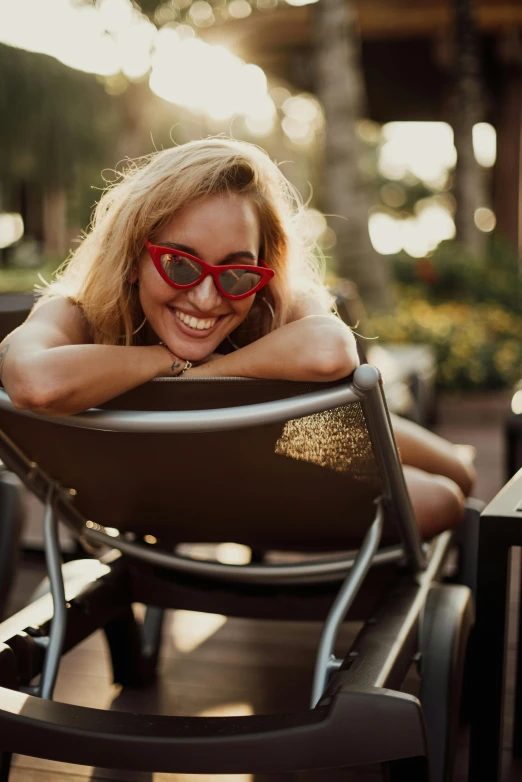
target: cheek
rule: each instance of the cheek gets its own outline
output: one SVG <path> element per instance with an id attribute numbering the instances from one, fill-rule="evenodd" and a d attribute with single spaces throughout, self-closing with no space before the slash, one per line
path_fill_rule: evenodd
<path id="1" fill-rule="evenodd" d="M 139 291 L 140 301 L 144 310 L 149 308 L 157 304 L 162 304 L 169 300 L 172 300 L 176 292 L 164 283 L 155 269 L 148 265 L 140 266 L 139 281 Z"/>

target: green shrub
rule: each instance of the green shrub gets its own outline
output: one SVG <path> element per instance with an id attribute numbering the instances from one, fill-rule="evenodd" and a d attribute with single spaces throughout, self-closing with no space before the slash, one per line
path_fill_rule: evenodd
<path id="1" fill-rule="evenodd" d="M 383 342 L 408 342 L 430 344 L 436 353 L 438 386 L 446 391 L 507 388 L 518 380 L 522 372 L 522 316 L 512 312 L 508 312 L 498 305 L 450 301 L 441 304 L 419 299 L 412 291 L 401 287 L 396 311 L 392 314 L 373 316 L 370 323 L 372 332 Z"/>
<path id="2" fill-rule="evenodd" d="M 414 289 L 419 297 L 434 303 L 451 300 L 467 302 L 490 303 L 494 306 L 500 305 L 515 313 L 522 313 L 522 280 L 517 253 L 504 241 L 500 238 L 491 237 L 483 258 L 478 259 L 465 251 L 457 242 L 451 241 L 442 242 L 431 257 L 415 259 L 404 254 L 393 258 L 391 262 L 393 278 L 399 283 Z"/>

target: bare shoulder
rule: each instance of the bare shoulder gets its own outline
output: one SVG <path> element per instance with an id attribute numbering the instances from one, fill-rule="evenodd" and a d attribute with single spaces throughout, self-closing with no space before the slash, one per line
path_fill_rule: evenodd
<path id="1" fill-rule="evenodd" d="M 294 321 L 299 320 L 310 315 L 326 315 L 332 313 L 332 305 L 333 301 L 328 291 L 324 288 L 317 291 L 296 288 L 293 292 L 290 307 L 290 321 Z"/>
<path id="2" fill-rule="evenodd" d="M 26 320 L 8 339 L 24 342 L 29 338 L 33 346 L 47 348 L 70 344 L 85 344 L 91 341 L 88 325 L 80 307 L 64 297 L 57 296 L 37 303 Z"/>

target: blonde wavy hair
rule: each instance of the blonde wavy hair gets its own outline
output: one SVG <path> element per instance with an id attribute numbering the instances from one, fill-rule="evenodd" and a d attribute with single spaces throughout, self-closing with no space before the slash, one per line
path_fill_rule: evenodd
<path id="1" fill-rule="evenodd" d="M 321 259 L 314 244 L 297 226 L 304 208 L 298 193 L 264 151 L 252 144 L 224 138 L 214 138 L 188 143 L 129 162 L 116 181 L 106 189 L 96 206 L 91 225 L 80 245 L 58 271 L 54 279 L 43 292 L 41 300 L 63 295 L 80 306 L 89 325 L 94 343 L 116 345 L 139 344 L 141 337 L 138 333 L 144 317 L 139 300 L 139 288 L 130 281 L 147 238 L 152 240 L 182 207 L 201 199 L 224 192 L 251 198 L 257 207 L 260 225 L 263 257 L 276 274 L 262 294 L 275 313 L 272 319 L 268 306 L 257 307 L 256 338 L 285 324 L 289 320 L 292 300 L 298 295 L 322 295 L 328 310 L 328 296 L 322 282 Z"/>

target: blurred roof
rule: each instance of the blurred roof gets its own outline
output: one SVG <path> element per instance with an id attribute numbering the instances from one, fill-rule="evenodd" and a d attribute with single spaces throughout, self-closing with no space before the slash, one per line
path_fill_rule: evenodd
<path id="1" fill-rule="evenodd" d="M 361 34 L 363 65 L 367 86 L 369 115 L 378 122 L 392 119 L 444 119 L 447 113 L 444 82 L 447 75 L 453 13 L 451 0 L 355 0 Z M 288 81 L 301 89 L 314 91 L 314 69 L 312 59 L 313 29 L 316 4 L 294 7 L 284 4 L 275 9 L 256 12 L 246 19 L 230 20 L 224 25 L 199 30 L 199 35 L 209 42 L 223 45 L 247 61 L 260 65 L 268 74 Z M 522 0 L 476 0 L 472 5 L 482 42 L 483 69 L 487 92 L 494 94 L 500 80 L 498 41 L 515 35 L 522 30 Z"/>

